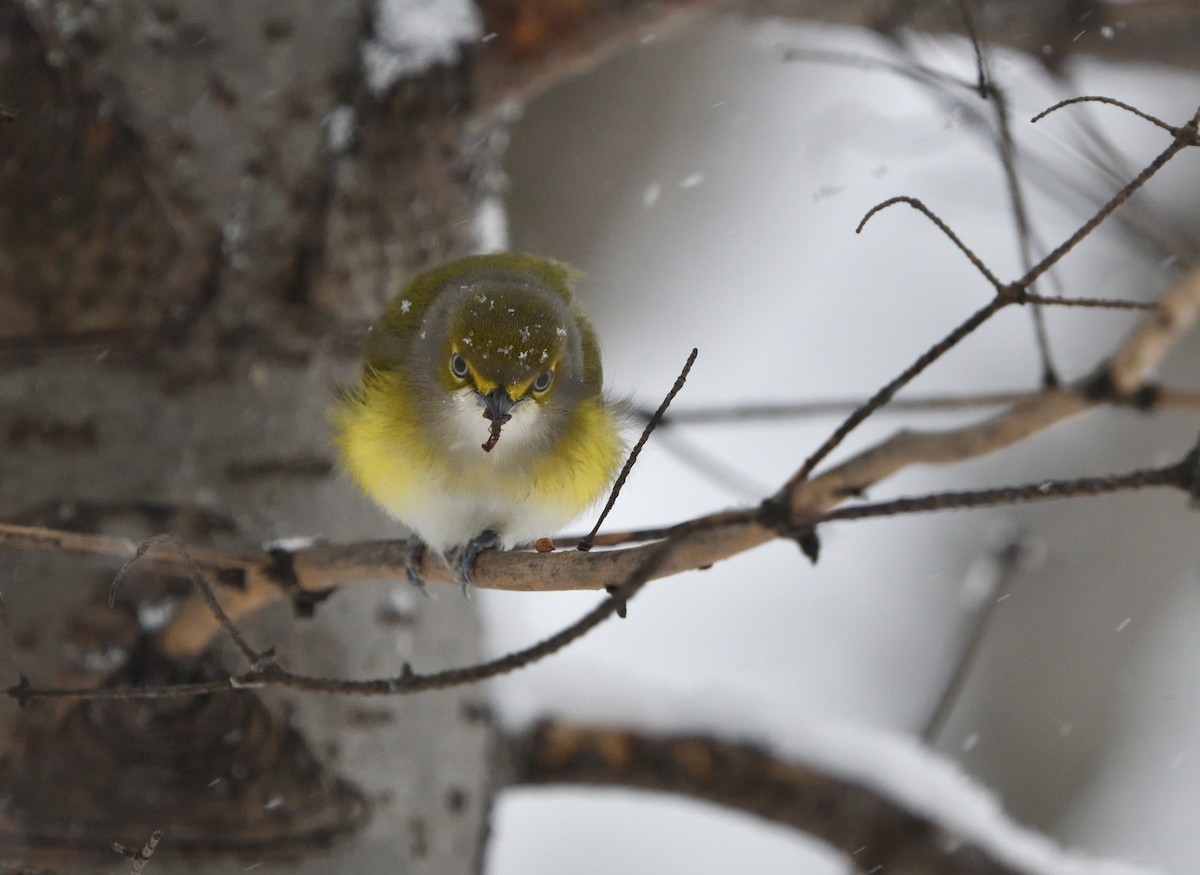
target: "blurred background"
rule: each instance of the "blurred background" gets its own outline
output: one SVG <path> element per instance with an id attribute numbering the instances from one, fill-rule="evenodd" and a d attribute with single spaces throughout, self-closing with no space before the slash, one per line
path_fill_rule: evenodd
<path id="1" fill-rule="evenodd" d="M 997 797 L 1010 817 L 1086 854 L 1125 859 L 1171 874 L 1195 871 L 1194 813 L 1200 809 L 1200 548 L 1196 517 L 1178 494 L 1161 492 L 825 526 L 816 568 L 782 541 L 703 571 L 656 582 L 633 600 L 628 620 L 608 623 L 565 652 L 492 685 L 501 718 L 516 725 L 549 714 L 686 731 L 710 729 L 811 758 L 812 739 L 871 738 L 902 748 L 920 739 Z M 907 55 L 863 32 L 729 19 L 655 36 L 530 103 L 516 128 L 507 160 L 509 244 L 570 262 L 587 272 L 579 292 L 601 335 L 610 390 L 651 408 L 665 395 L 693 345 L 701 354 L 675 409 L 865 398 L 986 300 L 992 288 L 930 223 L 904 206 L 881 213 L 857 237 L 853 230 L 870 206 L 898 194 L 920 197 L 1004 280 L 1023 273 L 1009 198 L 995 147 L 971 117 L 991 109 L 964 86 L 936 87 L 867 59 L 926 66 L 971 84 L 976 64 L 966 40 L 922 41 Z M 586 873 L 687 872 L 840 872 L 838 860 L 801 836 L 700 804 L 627 792 L 519 789 L 502 792 L 493 819 L 486 871 L 492 874 Z M 1179 124 L 1194 112 L 1200 79 L 1183 71 L 1072 60 L 1056 79 L 1025 55 L 993 50 L 992 73 L 1009 98 L 1037 257 L 1058 244 L 1168 143 L 1168 135 L 1111 107 L 1070 107 L 1031 127 L 1029 117 L 1062 97 L 1102 93 Z M 669 523 L 728 506 L 753 504 L 780 486 L 840 420 L 827 416 L 675 426 L 654 435 L 609 521 L 610 529 Z M 871 491 L 870 498 L 1118 472 L 1179 459 L 1196 437 L 1195 415 L 1102 410 L 993 456 L 949 468 L 909 470 Z M 1126 215 L 1137 227 L 1112 219 L 1064 259 L 1040 293 L 1155 299 L 1196 256 L 1197 156 L 1185 153 L 1167 167 Z M 1037 389 L 1042 373 L 1028 312 L 1004 311 L 911 386 L 909 397 Z M 488 650 L 498 655 L 550 634 L 595 604 L 595 594 L 482 593 Z M 1066 382 L 1094 370 L 1138 317 L 1134 313 L 1052 310 L 1045 313 L 1054 363 Z M 938 428 L 987 416 L 977 412 L 879 414 L 849 438 L 832 463 L 904 427 Z M 1173 354 L 1160 378 L 1170 386 L 1195 388 L 1200 346 L 1190 341 Z M 999 598 L 942 724 L 929 726 L 982 616 Z M 889 779 L 921 797 L 920 769 Z M 1143 233 L 1154 223 L 1175 235 L 1166 246 Z"/>

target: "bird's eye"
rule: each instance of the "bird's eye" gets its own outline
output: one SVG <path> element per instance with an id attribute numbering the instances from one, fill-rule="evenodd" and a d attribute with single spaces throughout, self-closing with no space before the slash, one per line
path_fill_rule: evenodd
<path id="1" fill-rule="evenodd" d="M 466 379 L 469 374 L 468 366 L 463 357 L 459 353 L 455 353 L 451 356 L 450 363 L 450 369 L 452 374 L 459 379 Z"/>
<path id="2" fill-rule="evenodd" d="M 534 381 L 532 385 L 532 390 L 539 393 L 544 392 L 548 389 L 551 384 L 553 377 L 552 371 L 545 371 L 538 376 Z"/>

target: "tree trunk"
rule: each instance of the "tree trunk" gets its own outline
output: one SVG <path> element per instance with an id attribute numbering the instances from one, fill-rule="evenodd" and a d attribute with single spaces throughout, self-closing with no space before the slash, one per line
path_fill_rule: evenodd
<path id="1" fill-rule="evenodd" d="M 325 414 L 338 388 L 355 377 L 361 324 L 414 268 L 473 249 L 472 223 L 494 155 L 488 148 L 464 149 L 468 85 L 459 64 L 435 68 L 378 97 L 360 81 L 357 52 L 370 12 L 365 2 L 131 3 L 0 5 L 0 99 L 13 117 L 3 125 L 4 196 L 0 206 L 0 443 L 0 514 L 2 518 L 142 538 L 167 530 L 188 543 L 255 549 L 275 538 L 309 535 L 348 540 L 395 530 L 337 474 Z M 0 857 L 6 866 L 49 865 L 66 872 L 119 864 L 110 843 L 140 847 L 154 829 L 164 831 L 151 866 L 213 858 L 212 871 L 228 871 L 230 851 L 248 863 L 277 860 L 316 871 L 464 872 L 478 867 L 487 804 L 489 724 L 480 691 L 464 688 L 422 698 L 353 700 L 245 691 L 195 700 L 0 705 L 8 737 L 4 783 L 7 803 Z M 150 638 L 156 614 L 191 585 L 133 575 L 112 610 L 104 605 L 113 571 L 50 555 L 7 553 L 2 584 L 19 668 L 32 682 L 137 683 L 214 676 L 217 660 L 179 667 L 156 656 Z M 405 583 L 339 592 L 305 621 L 277 611 L 247 631 L 298 671 L 340 677 L 395 676 L 406 659 L 416 667 L 452 666 L 476 659 L 478 628 L 465 602 L 414 598 Z"/>

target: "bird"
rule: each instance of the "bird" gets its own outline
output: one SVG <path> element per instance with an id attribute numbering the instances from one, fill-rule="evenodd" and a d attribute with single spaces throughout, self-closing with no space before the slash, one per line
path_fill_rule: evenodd
<path id="1" fill-rule="evenodd" d="M 461 258 L 424 271 L 406 282 L 371 328 L 366 341 L 361 376 L 334 407 L 333 419 L 340 462 L 363 492 L 417 536 L 405 561 L 409 579 L 423 587 L 415 568 L 424 547 L 439 553 L 467 594 L 477 553 L 488 548 L 506 549 L 550 535 L 592 505 L 611 486 L 625 452 L 620 406 L 604 393 L 600 348 L 595 331 L 576 303 L 572 289 L 577 272 L 555 260 L 525 253 L 501 252 Z"/>

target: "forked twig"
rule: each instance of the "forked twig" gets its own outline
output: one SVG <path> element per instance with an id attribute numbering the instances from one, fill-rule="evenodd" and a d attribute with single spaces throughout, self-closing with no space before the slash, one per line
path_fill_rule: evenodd
<path id="1" fill-rule="evenodd" d="M 916 198 L 900 196 L 885 201 L 870 210 L 858 226 L 858 231 L 877 211 L 896 203 L 906 203 L 921 212 L 946 234 L 998 291 L 988 305 L 975 313 L 927 351 L 845 420 L 808 459 L 788 483 L 787 490 L 802 481 L 860 424 L 930 365 L 960 342 L 1004 306 L 1029 301 L 1028 287 L 1106 219 L 1115 210 L 1148 181 L 1178 152 L 1197 141 L 1197 129 L 1200 124 L 1200 109 L 1192 119 L 1178 131 L 1170 146 L 1152 160 L 1140 173 L 1105 204 L 1066 241 L 1046 256 L 1019 279 L 1007 285 L 1001 284 L 990 271 L 941 219 Z"/>
<path id="2" fill-rule="evenodd" d="M 951 673 L 943 687 L 942 692 L 921 733 L 921 739 L 926 745 L 933 746 L 939 741 L 960 699 L 972 672 L 976 665 L 985 640 L 996 615 L 996 609 L 1007 596 L 1028 549 L 1021 534 L 1014 534 L 987 558 L 994 566 L 994 577 L 988 583 L 977 606 L 971 626 Z"/>

